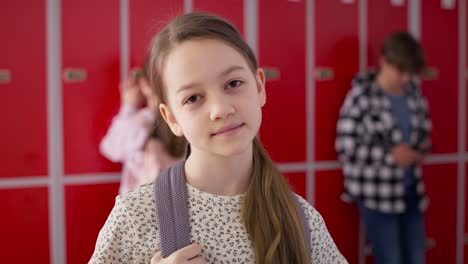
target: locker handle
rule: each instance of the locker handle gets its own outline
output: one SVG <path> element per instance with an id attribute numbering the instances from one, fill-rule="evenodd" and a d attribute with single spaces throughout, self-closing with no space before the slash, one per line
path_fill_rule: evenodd
<path id="1" fill-rule="evenodd" d="M 436 244 L 436 242 L 434 238 L 426 238 L 425 241 L 425 249 L 428 250 L 435 248 Z"/>
<path id="2" fill-rule="evenodd" d="M 468 234 L 465 234 L 464 237 L 464 243 L 467 244 L 468 244 Z"/>
<path id="3" fill-rule="evenodd" d="M 64 68 L 63 78 L 66 83 L 73 83 L 82 82 L 86 81 L 87 77 L 87 73 L 86 69 L 80 68 L 66 68 L 65 70 Z"/>
<path id="4" fill-rule="evenodd" d="M 11 71 L 7 69 L 0 69 L 0 83 L 4 84 L 12 82 L 11 81 Z"/>
<path id="5" fill-rule="evenodd" d="M 439 76 L 439 72 L 437 68 L 432 67 L 428 67 L 422 72 L 421 77 L 423 80 L 427 81 L 434 80 L 438 79 Z"/>
<path id="6" fill-rule="evenodd" d="M 315 78 L 320 81 L 325 81 L 332 80 L 334 77 L 334 71 L 332 68 L 326 67 L 317 67 L 315 71 Z"/>
<path id="7" fill-rule="evenodd" d="M 264 71 L 265 75 L 265 79 L 268 81 L 272 81 L 279 80 L 280 78 L 280 72 L 279 68 L 275 67 L 262 67 L 262 68 Z"/>

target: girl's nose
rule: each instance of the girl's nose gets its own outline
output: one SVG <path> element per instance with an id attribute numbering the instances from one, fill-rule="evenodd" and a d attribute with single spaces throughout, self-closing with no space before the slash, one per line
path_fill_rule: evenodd
<path id="1" fill-rule="evenodd" d="M 210 119 L 213 120 L 224 119 L 234 114 L 235 110 L 234 106 L 232 104 L 229 99 L 224 96 L 216 96 L 218 97 L 213 97 L 210 106 Z"/>

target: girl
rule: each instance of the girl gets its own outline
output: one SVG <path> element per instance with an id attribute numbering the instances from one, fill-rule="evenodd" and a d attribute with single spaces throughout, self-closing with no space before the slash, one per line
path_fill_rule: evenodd
<path id="1" fill-rule="evenodd" d="M 144 174 L 144 159 L 143 146 L 150 132 L 150 128 L 155 121 L 156 117 L 157 106 L 151 106 L 151 101 L 149 96 L 151 89 L 146 78 L 140 74 L 142 71 L 138 69 L 134 69 L 131 73 L 129 79 L 124 81 L 120 84 L 121 106 L 118 114 L 114 117 L 108 130 L 100 143 L 99 149 L 101 154 L 113 162 L 121 162 L 123 165 L 121 182 L 119 190 L 119 194 L 123 194 L 133 190 L 139 186 L 140 176 Z M 140 107 L 146 103 L 146 107 L 142 108 Z"/>
<path id="2" fill-rule="evenodd" d="M 233 26 L 222 18 L 202 13 L 192 13 L 177 17 L 154 38 L 151 45 L 148 72 L 151 84 L 158 98 L 161 98 L 160 112 L 174 134 L 185 137 L 190 145 L 191 152 L 185 161 L 184 168 L 187 185 L 191 240 L 192 244 L 163 259 L 160 254 L 161 244 L 158 221 L 155 217 L 153 183 L 141 187 L 136 191 L 117 198 L 115 206 L 99 235 L 91 263 L 150 263 L 189 263 L 347 263 L 336 247 L 319 213 L 300 197 L 300 208 L 305 212 L 312 251 L 307 245 L 306 236 L 291 190 L 263 148 L 256 136 L 260 127 L 262 117 L 261 110 L 266 101 L 264 72 L 258 68 L 256 58 Z"/>

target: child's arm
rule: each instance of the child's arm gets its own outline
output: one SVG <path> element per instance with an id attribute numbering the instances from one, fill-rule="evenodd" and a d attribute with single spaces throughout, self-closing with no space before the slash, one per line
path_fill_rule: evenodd
<path id="1" fill-rule="evenodd" d="M 106 157 L 112 161 L 117 162 L 124 162 L 127 157 L 137 150 L 141 148 L 148 133 L 148 127 L 154 118 L 152 112 L 146 108 L 143 110 L 137 110 L 144 102 L 145 99 L 140 89 L 133 79 L 131 77 L 130 79 L 122 82 L 119 87 L 121 96 L 121 108 L 118 114 L 114 118 L 108 131 L 100 143 L 100 152 Z"/>
<path id="2" fill-rule="evenodd" d="M 118 114 L 114 117 L 110 126 L 106 134 L 103 138 L 100 143 L 100 153 L 110 160 L 114 162 L 122 162 L 124 159 L 126 153 L 127 155 L 130 147 L 131 149 L 131 142 L 130 138 L 135 132 L 135 128 L 138 124 L 133 121 L 137 110 L 133 106 L 124 104 L 121 108 Z"/>

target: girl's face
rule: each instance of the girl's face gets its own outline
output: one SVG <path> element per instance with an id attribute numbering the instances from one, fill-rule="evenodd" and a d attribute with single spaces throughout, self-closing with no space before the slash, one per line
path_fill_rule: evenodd
<path id="1" fill-rule="evenodd" d="M 266 102 L 264 73 L 260 69 L 253 74 L 246 60 L 238 51 L 220 40 L 206 39 L 194 39 L 181 43 L 168 54 L 162 75 L 166 89 L 165 93 L 167 100 L 166 104 L 161 104 L 160 111 L 174 133 L 179 136 L 184 135 L 193 148 L 208 153 L 225 156 L 240 154 L 252 147 L 252 142 L 260 127 L 262 115 L 261 108 Z"/>

